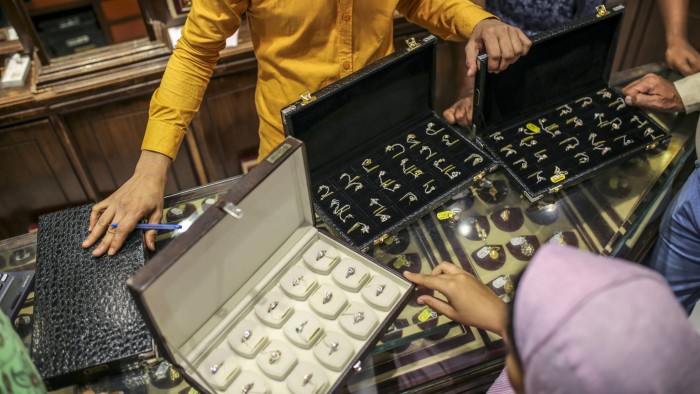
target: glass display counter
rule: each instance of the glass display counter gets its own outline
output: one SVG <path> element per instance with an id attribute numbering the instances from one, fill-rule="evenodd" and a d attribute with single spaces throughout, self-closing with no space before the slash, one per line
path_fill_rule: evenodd
<path id="1" fill-rule="evenodd" d="M 397 270 L 428 273 L 441 261 L 450 261 L 476 276 L 506 302 L 510 302 L 514 291 L 514 281 L 540 246 L 546 242 L 566 244 L 596 253 L 624 257 L 635 247 L 636 238 L 685 163 L 694 158 L 693 137 L 698 116 L 654 114 L 655 119 L 671 131 L 674 138 L 666 149 L 653 151 L 609 169 L 592 179 L 535 203 L 523 198 L 504 173 L 498 170 L 456 195 L 429 214 L 367 251 L 381 262 Z M 351 378 L 346 389 L 350 392 L 442 391 L 455 385 L 466 391 L 483 391 L 501 370 L 506 350 L 501 338 L 483 330 L 458 324 L 413 301 L 401 313 L 362 365 L 362 369 Z M 163 223 L 180 223 L 184 229 L 158 234 L 156 250 L 161 250 L 238 181 L 239 177 L 226 180 L 166 197 Z M 99 380 L 89 387 L 95 391 L 184 392 L 191 390 L 167 361 L 155 360 L 132 372 Z M 28 270 L 34 266 L 36 234 L 29 234 L 0 242 L 0 270 Z M 16 321 L 17 329 L 27 342 L 31 330 L 32 294 Z M 618 87 L 648 72 L 664 73 L 658 66 L 651 65 L 615 75 Z"/>

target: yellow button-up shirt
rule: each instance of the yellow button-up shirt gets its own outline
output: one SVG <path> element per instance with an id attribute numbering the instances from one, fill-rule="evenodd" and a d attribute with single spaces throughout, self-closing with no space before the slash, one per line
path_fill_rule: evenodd
<path id="1" fill-rule="evenodd" d="M 174 159 L 189 123 L 198 109 L 207 85 L 225 42 L 241 25 L 241 16 L 246 13 L 253 45 L 258 63 L 258 77 L 254 101 L 260 120 L 260 157 L 263 157 L 284 140 L 280 109 L 298 99 L 301 92 L 317 90 L 393 52 L 393 16 L 396 9 L 410 20 L 446 40 L 463 40 L 468 38 L 477 23 L 493 16 L 467 0 L 195 0 L 160 85 L 152 97 L 148 124 L 141 149 L 156 151 Z"/>

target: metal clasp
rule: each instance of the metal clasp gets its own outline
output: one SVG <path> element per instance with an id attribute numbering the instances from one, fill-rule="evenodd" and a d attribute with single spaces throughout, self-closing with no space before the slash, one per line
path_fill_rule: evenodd
<path id="1" fill-rule="evenodd" d="M 304 91 L 300 96 L 302 101 L 301 104 L 303 106 L 308 104 L 316 100 L 316 97 L 312 95 L 309 91 Z"/>
<path id="2" fill-rule="evenodd" d="M 419 47 L 420 45 L 416 40 L 414 37 L 410 38 L 405 41 L 407 45 L 407 50 L 410 51 Z"/>
<path id="3" fill-rule="evenodd" d="M 230 202 L 226 202 L 223 206 L 220 206 L 221 209 L 230 215 L 237 219 L 241 219 L 244 215 L 244 211 L 240 208 Z"/>
<path id="4" fill-rule="evenodd" d="M 597 17 L 601 17 L 609 14 L 610 13 L 605 6 L 606 5 L 599 5 L 595 7 L 597 15 Z"/>

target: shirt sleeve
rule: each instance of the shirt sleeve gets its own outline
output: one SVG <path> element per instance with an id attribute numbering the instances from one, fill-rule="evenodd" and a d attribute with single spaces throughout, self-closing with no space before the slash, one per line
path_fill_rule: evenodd
<path id="1" fill-rule="evenodd" d="M 485 19 L 491 18 L 498 19 L 477 5 L 467 0 L 399 0 L 397 8 L 409 21 L 427 29 L 442 39 L 454 41 L 460 41 L 467 40 L 478 23 Z"/>
<path id="2" fill-rule="evenodd" d="M 174 160 L 191 120 L 198 110 L 214 68 L 219 58 L 219 53 L 225 46 L 225 41 L 241 26 L 241 16 L 248 6 L 249 0 L 230 0 L 226 1 L 193 1 L 180 38 L 168 63 L 159 87 L 154 93 L 150 103 L 149 118 L 141 149 L 162 153 Z"/>
<path id="3" fill-rule="evenodd" d="M 676 81 L 675 80 L 674 84 L 681 98 L 687 113 L 698 111 L 700 111 L 700 73 L 697 73 Z"/>

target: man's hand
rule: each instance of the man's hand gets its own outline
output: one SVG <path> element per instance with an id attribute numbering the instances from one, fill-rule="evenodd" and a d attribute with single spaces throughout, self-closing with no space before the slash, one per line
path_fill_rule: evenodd
<path id="1" fill-rule="evenodd" d="M 469 77 L 475 76 L 477 68 L 477 63 L 476 59 L 482 49 L 485 49 L 488 56 L 488 72 L 499 72 L 504 70 L 511 64 L 515 62 L 518 58 L 527 54 L 532 44 L 526 35 L 519 29 L 501 22 L 495 19 L 485 19 L 478 23 L 475 27 L 465 49 Z"/>
<path id="2" fill-rule="evenodd" d="M 678 71 L 685 76 L 691 75 L 700 72 L 700 53 L 686 41 L 682 41 L 672 45 L 669 45 L 665 53 L 665 59 L 668 66 Z"/>
<path id="3" fill-rule="evenodd" d="M 110 255 L 114 255 L 122 246 L 128 235 L 142 218 L 147 217 L 150 224 L 160 223 L 162 216 L 164 190 L 167 177 L 167 171 L 171 162 L 170 158 L 159 153 L 143 150 L 133 176 L 108 198 L 99 203 L 94 205 L 90 217 L 89 234 L 82 244 L 83 248 L 89 248 L 94 244 L 104 235 L 101 242 L 93 251 L 93 256 L 101 256 L 106 252 Z M 150 251 L 155 250 L 156 230 L 146 231 L 146 245 Z M 111 227 L 111 223 L 118 223 L 118 228 Z"/>
<path id="4" fill-rule="evenodd" d="M 429 295 L 422 295 L 418 297 L 418 302 L 429 306 L 435 311 L 463 324 L 479 327 L 503 336 L 505 331 L 508 315 L 506 304 L 490 289 L 472 275 L 450 263 L 444 262 L 433 269 L 431 275 L 415 274 L 407 271 L 403 273 L 405 277 L 418 285 L 440 292 L 447 298 L 447 303 Z"/>
<path id="5" fill-rule="evenodd" d="M 450 124 L 456 123 L 464 127 L 471 125 L 472 121 L 474 86 L 475 80 L 474 76 L 469 76 L 465 75 L 465 80 L 459 94 L 459 99 L 450 107 L 443 111 L 443 115 Z"/>
<path id="6" fill-rule="evenodd" d="M 632 105 L 648 109 L 666 112 L 670 112 L 683 111 L 685 108 L 677 90 L 673 83 L 655 74 L 648 74 L 643 77 L 635 81 L 624 87 L 621 91 L 625 97 L 625 101 L 628 105 Z"/>

